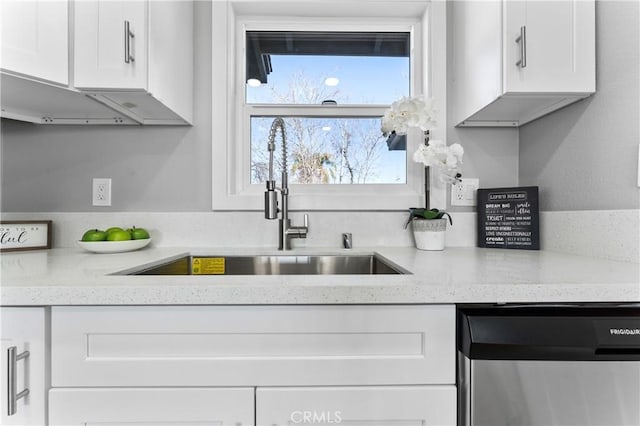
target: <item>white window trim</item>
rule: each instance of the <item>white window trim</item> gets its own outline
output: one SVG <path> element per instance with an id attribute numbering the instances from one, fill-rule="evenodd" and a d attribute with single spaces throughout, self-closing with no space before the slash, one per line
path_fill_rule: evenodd
<path id="1" fill-rule="evenodd" d="M 262 210 L 264 206 L 264 185 L 250 185 L 248 124 L 243 126 L 240 114 L 245 114 L 243 102 L 238 102 L 244 95 L 244 71 L 237 66 L 236 56 L 242 53 L 244 46 L 236 46 L 237 35 L 248 29 L 264 29 L 270 25 L 278 29 L 309 29 L 313 27 L 338 31 L 345 29 L 366 31 L 384 28 L 391 31 L 411 31 L 413 37 L 420 37 L 423 49 L 430 53 L 431 60 L 420 54 L 412 55 L 411 72 L 423 77 L 411 79 L 416 83 L 411 89 L 411 93 L 424 93 L 435 98 L 439 112 L 439 123 L 446 123 L 446 1 L 433 2 L 409 0 L 415 11 L 417 3 L 424 6 L 421 16 L 397 17 L 400 2 L 377 2 L 372 13 L 378 13 L 382 6 L 390 3 L 396 13 L 392 19 L 385 14 L 363 18 L 313 17 L 304 23 L 299 16 L 293 20 L 276 15 L 268 17 L 245 16 L 235 13 L 236 0 L 212 1 L 212 78 L 212 138 L 213 165 L 212 170 L 213 210 Z M 292 211 L 331 210 L 403 210 L 424 204 L 424 168 L 411 160 L 412 153 L 422 141 L 421 132 L 409 133 L 407 157 L 407 184 L 311 185 L 290 185 L 290 207 Z M 339 111 L 358 116 L 364 112 L 369 114 L 373 111 L 381 115 L 386 106 L 342 106 Z M 445 188 L 431 187 L 431 205 L 440 208 L 446 207 Z M 355 10 L 367 10 L 367 0 L 343 0 L 333 6 L 361 4 Z M 433 133 L 432 139 L 446 139 L 446 125 L 441 125 Z M 310 113 L 328 111 L 323 107 L 308 107 Z M 260 1 L 260 5 L 273 12 L 266 1 Z M 246 1 L 239 1 L 241 9 L 246 9 Z M 269 111 L 278 111 L 278 108 L 270 106 Z M 428 28 L 429 32 L 422 32 L 420 28 Z M 385 23 L 380 25 L 380 18 L 384 18 Z M 345 16 L 338 11 L 337 16 Z"/>

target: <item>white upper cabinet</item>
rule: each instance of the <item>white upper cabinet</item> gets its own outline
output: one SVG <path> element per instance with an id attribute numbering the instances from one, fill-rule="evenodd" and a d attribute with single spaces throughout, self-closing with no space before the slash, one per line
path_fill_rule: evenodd
<path id="1" fill-rule="evenodd" d="M 63 85 L 68 85 L 68 2 L 64 0 L 47 1 L 15 0 L 2 0 L 0 4 L 0 14 L 2 18 L 1 43 L 2 47 L 0 59 L 2 70 Z"/>
<path id="2" fill-rule="evenodd" d="M 137 122 L 120 113 L 93 100 L 69 86 L 70 64 L 71 51 L 69 44 L 69 13 L 75 3 L 64 0 L 0 0 L 0 12 L 2 19 L 2 37 L 0 41 L 2 46 L 0 79 L 1 117 L 41 124 L 137 124 Z"/>
<path id="3" fill-rule="evenodd" d="M 75 2 L 74 39 L 75 56 L 74 60 L 75 88 L 147 89 L 147 24 L 146 20 L 148 5 L 146 1 L 116 1 L 95 0 Z"/>
<path id="4" fill-rule="evenodd" d="M 0 0 L 2 44 L 0 61 L 1 117 L 42 124 L 159 124 L 178 125 L 191 124 L 193 115 L 193 2 L 185 0 L 165 0 L 161 1 L 139 0 L 118 1 L 100 0 Z"/>
<path id="5" fill-rule="evenodd" d="M 142 124 L 185 124 L 192 122 L 193 64 L 193 4 L 189 1 L 149 1 L 145 0 L 123 1 L 93 0 L 75 2 L 74 53 L 74 86 L 97 100 Z"/>
<path id="6" fill-rule="evenodd" d="M 593 1 L 555 0 L 557 1 L 505 1 L 504 6 L 505 19 L 503 24 L 506 28 L 504 43 L 505 58 L 504 69 L 506 79 L 505 86 L 507 92 L 550 93 L 576 92 L 581 93 L 591 93 L 595 91 L 595 11 Z M 526 62 L 521 63 L 523 56 Z"/>
<path id="7" fill-rule="evenodd" d="M 587 96 L 595 92 L 595 6 L 592 0 L 524 1 L 504 0 L 500 1 L 452 1 L 453 37 L 452 52 L 454 79 L 453 84 L 455 124 L 461 126 L 519 126 Z"/>

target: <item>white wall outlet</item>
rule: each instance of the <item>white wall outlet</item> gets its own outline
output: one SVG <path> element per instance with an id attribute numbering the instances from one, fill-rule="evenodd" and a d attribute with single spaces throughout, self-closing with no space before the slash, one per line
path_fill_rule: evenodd
<path id="1" fill-rule="evenodd" d="M 451 206 L 477 206 L 477 191 L 479 187 L 479 178 L 464 178 L 457 184 L 451 186 Z"/>
<path id="2" fill-rule="evenodd" d="M 111 206 L 111 178 L 94 178 L 93 183 L 92 200 L 93 206 Z"/>

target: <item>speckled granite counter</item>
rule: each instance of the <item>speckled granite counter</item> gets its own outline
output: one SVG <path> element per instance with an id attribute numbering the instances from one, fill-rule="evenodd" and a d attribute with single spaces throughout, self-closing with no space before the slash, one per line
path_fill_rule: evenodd
<path id="1" fill-rule="evenodd" d="M 94 254 L 75 249 L 57 249 L 43 251 L 1 254 L 0 303 L 4 306 L 55 305 L 148 305 L 199 304 L 215 305 L 238 304 L 356 304 L 465 303 L 496 302 L 517 303 L 546 302 L 640 302 L 640 265 L 548 252 L 466 248 L 448 248 L 442 252 L 424 252 L 409 248 L 377 248 L 348 251 L 352 253 L 377 253 L 412 273 L 404 275 L 330 275 L 248 276 L 135 276 L 114 274 L 142 265 L 150 265 L 185 254 L 272 254 L 276 252 L 257 249 L 220 249 L 148 248 L 136 252 L 113 254 Z M 315 250 L 311 251 L 297 250 L 291 253 L 303 255 L 314 253 L 343 254 L 344 250 Z"/>

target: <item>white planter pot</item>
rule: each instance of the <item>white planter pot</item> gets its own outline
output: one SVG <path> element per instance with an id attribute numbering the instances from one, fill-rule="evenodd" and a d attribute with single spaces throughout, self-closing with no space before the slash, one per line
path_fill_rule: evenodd
<path id="1" fill-rule="evenodd" d="M 416 246 L 419 250 L 427 250 L 431 251 L 438 250 L 443 250 L 445 246 L 445 238 L 447 219 L 442 217 L 441 219 L 423 220 L 412 220 L 412 228 Z"/>

